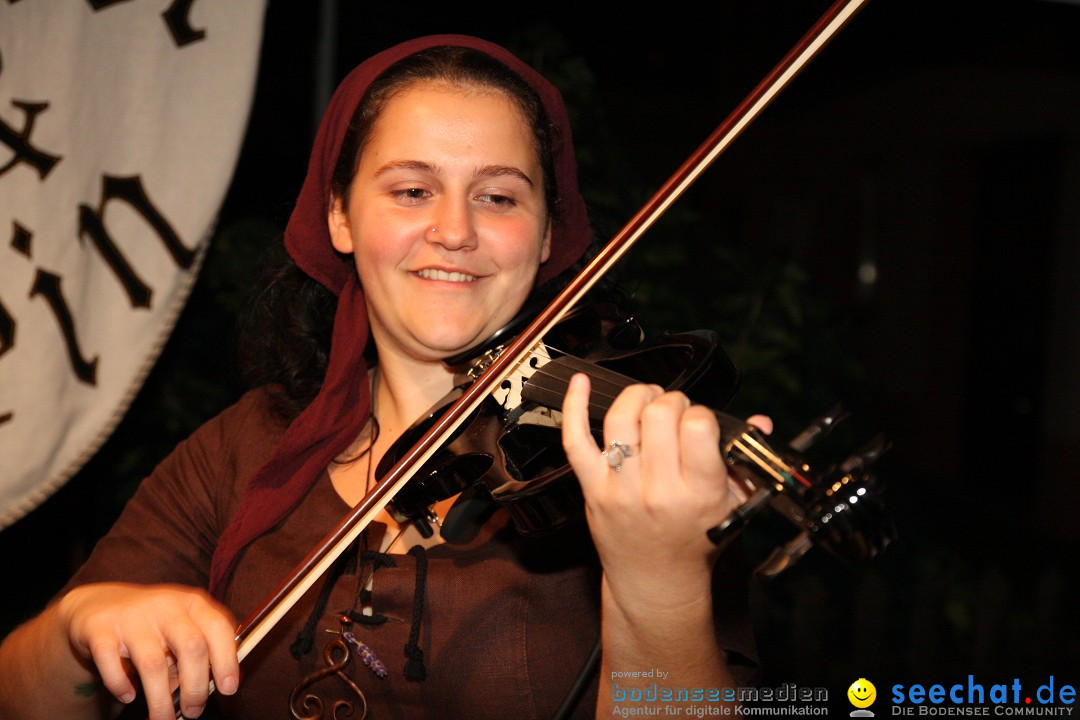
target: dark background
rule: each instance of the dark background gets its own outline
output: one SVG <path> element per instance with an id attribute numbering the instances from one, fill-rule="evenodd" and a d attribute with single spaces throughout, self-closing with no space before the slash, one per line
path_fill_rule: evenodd
<path id="1" fill-rule="evenodd" d="M 836 445 L 885 432 L 894 445 L 877 467 L 898 532 L 896 543 L 869 565 L 851 567 L 817 549 L 779 581 L 753 587 L 756 626 L 769 684 L 826 686 L 836 698 L 859 676 L 873 680 L 883 697 L 893 683 L 1009 682 L 1015 677 L 1030 691 L 1053 675 L 1059 684 L 1080 681 L 1080 627 L 1073 614 L 1080 532 L 1074 519 L 1080 489 L 1080 303 L 1074 289 L 1080 276 L 1080 4 L 1036 0 L 921 2 L 873 0 L 647 236 L 618 270 L 634 309 L 650 331 L 714 327 L 744 375 L 731 411 L 771 413 L 783 438 L 840 399 L 855 412 Z M 324 25 L 317 4 L 269 1 L 260 74 L 247 140 L 202 276 L 169 345 L 123 424 L 92 462 L 42 507 L 0 535 L 0 554 L 9 570 L 2 631 L 46 603 L 112 520 L 141 477 L 183 436 L 238 395 L 244 386 L 231 368 L 235 317 L 254 281 L 261 257 L 283 227 L 304 173 L 316 116 L 325 99 L 317 79 L 328 61 L 333 84 L 361 59 L 400 40 L 428 33 L 465 32 L 506 44 L 556 82 L 566 95 L 575 125 L 583 183 L 600 236 L 610 236 L 706 137 L 827 8 L 823 2 L 722 3 L 705 19 L 680 7 L 606 13 L 539 6 L 450 9 L 341 2 Z M 769 519 L 747 533 L 747 551 L 754 563 L 792 533 Z"/>

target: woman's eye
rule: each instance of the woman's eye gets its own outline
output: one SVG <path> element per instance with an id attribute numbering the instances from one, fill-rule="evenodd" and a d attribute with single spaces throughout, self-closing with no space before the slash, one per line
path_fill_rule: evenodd
<path id="1" fill-rule="evenodd" d="M 409 188 L 405 189 L 392 191 L 392 195 L 398 199 L 407 202 L 418 202 L 427 198 L 431 194 L 427 191 L 420 188 Z"/>
<path id="2" fill-rule="evenodd" d="M 512 198 L 508 196 L 497 194 L 483 194 L 476 197 L 481 202 L 499 209 L 506 208 L 510 208 L 516 206 L 516 201 Z"/>

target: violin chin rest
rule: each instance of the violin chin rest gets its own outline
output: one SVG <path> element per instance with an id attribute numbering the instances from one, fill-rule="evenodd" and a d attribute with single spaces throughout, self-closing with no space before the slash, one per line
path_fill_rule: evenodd
<path id="1" fill-rule="evenodd" d="M 492 515 L 496 507 L 488 495 L 477 487 L 473 486 L 463 491 L 454 502 L 447 512 L 440 525 L 440 534 L 447 543 L 454 544 L 468 543 L 474 539 L 483 523 Z"/>

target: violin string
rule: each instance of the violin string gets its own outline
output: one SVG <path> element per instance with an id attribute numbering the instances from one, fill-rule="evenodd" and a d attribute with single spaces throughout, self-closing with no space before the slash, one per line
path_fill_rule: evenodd
<path id="1" fill-rule="evenodd" d="M 809 480 L 803 477 L 798 471 L 776 454 L 766 445 L 755 438 L 749 433 L 743 433 L 739 439 L 752 446 L 763 457 L 762 466 L 765 467 L 764 463 L 768 463 L 794 478 L 801 484 L 808 488 L 812 486 Z M 741 449 L 745 451 L 749 448 L 744 444 Z"/>
<path id="2" fill-rule="evenodd" d="M 589 375 L 592 385 L 593 395 L 607 401 L 606 409 L 619 393 L 634 381 L 604 368 L 579 358 L 567 356 L 566 364 L 576 371 L 582 372 Z"/>
<path id="3" fill-rule="evenodd" d="M 785 484 L 784 476 L 770 464 L 769 459 L 758 454 L 757 449 L 746 445 L 742 441 L 747 438 L 747 434 L 742 434 L 732 445 L 742 451 L 747 457 L 751 461 L 758 467 L 773 477 L 781 485 Z"/>
<path id="4" fill-rule="evenodd" d="M 544 388 L 560 397 L 564 396 L 569 384 L 569 376 L 562 372 L 565 367 L 573 372 L 582 372 L 590 376 L 592 387 L 591 397 L 607 402 L 600 405 L 600 409 L 608 409 L 618 393 L 634 381 L 595 364 L 570 354 L 556 346 L 541 343 L 534 350 L 534 354 L 550 362 L 537 368 L 537 372 L 558 385 Z M 559 354 L 559 358 L 555 358 L 550 354 L 552 350 Z M 611 377 L 618 377 L 620 382 L 613 381 Z M 557 359 L 562 362 L 553 362 Z"/>

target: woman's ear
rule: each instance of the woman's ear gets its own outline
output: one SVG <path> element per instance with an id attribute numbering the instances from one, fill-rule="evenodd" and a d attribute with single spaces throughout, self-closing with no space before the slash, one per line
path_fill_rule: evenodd
<path id="1" fill-rule="evenodd" d="M 327 220 L 329 233 L 331 238 L 333 247 L 340 253 L 351 254 L 354 248 L 352 236 L 347 214 L 344 208 L 341 198 L 333 197 L 331 202 Z"/>

